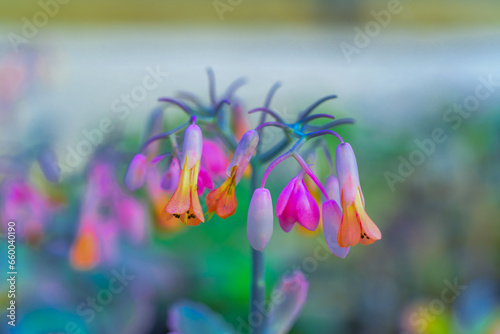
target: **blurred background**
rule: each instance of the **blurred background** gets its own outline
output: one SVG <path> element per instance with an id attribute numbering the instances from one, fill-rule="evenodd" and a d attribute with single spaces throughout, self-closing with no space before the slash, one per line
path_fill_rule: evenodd
<path id="1" fill-rule="evenodd" d="M 2 263 L 7 263 L 7 220 L 17 219 L 17 327 L 6 325 L 7 289 L 4 278 L 0 289 L 1 333 L 167 333 L 167 309 L 183 297 L 206 304 L 237 329 L 248 315 L 250 253 L 246 233 L 246 210 L 251 197 L 248 179 L 237 185 L 238 208 L 235 216 L 225 220 L 216 217 L 197 227 L 159 228 L 156 209 L 165 204 L 153 188 L 130 193 L 122 182 L 128 163 L 139 147 L 150 112 L 159 106 L 157 99 L 189 90 L 208 103 L 207 65 L 215 70 L 218 93 L 242 75 L 249 80 L 237 93 L 246 110 L 262 106 L 267 91 L 276 80 L 284 83 L 270 106 L 288 120 L 322 96 L 337 93 L 338 99 L 321 105 L 316 111 L 356 119 L 356 124 L 339 127 L 338 131 L 355 149 L 368 214 L 382 231 L 383 239 L 370 246 L 355 246 L 346 258 L 317 258 L 315 251 L 323 239 L 321 231 L 311 234 L 296 229 L 286 234 L 275 223 L 274 234 L 266 253 L 266 280 L 269 293 L 284 272 L 301 268 L 310 282 L 309 297 L 292 333 L 500 333 L 500 2 L 492 0 L 310 1 L 261 0 L 257 1 L 59 0 L 23 1 L 3 0 L 0 9 L 0 148 Z M 88 208 L 96 206 L 107 218 L 102 230 L 105 259 L 89 270 L 75 269 L 74 243 L 85 249 L 86 241 L 79 238 L 84 221 L 97 217 Z M 274 199 L 299 169 L 290 161 L 275 171 L 269 186 Z M 172 107 L 162 123 L 166 130 L 179 124 L 186 117 Z M 120 277 L 124 280 L 121 292 L 106 295 L 111 279 Z M 325 159 L 318 158 L 315 167 L 322 181 L 329 174 Z M 277 140 L 272 130 L 261 140 L 267 145 Z M 54 160 L 61 173 L 58 183 L 54 174 Z M 333 154 L 336 142 L 331 140 L 328 145 Z M 248 117 L 256 125 L 258 116 Z M 94 300 L 106 301 L 92 307 Z"/>

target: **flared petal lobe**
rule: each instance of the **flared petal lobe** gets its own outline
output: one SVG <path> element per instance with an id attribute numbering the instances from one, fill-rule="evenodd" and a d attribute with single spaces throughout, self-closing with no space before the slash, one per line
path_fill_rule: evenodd
<path id="1" fill-rule="evenodd" d="M 328 247 L 332 253 L 336 256 L 341 258 L 345 258 L 349 251 L 351 247 L 340 247 L 337 240 L 339 230 L 342 218 L 342 214 L 341 210 L 339 206 L 335 200 L 330 200 L 323 203 L 322 207 L 323 221 L 323 226 L 324 236 Z"/>
<path id="2" fill-rule="evenodd" d="M 366 213 L 362 200 L 361 192 L 358 189 L 358 193 L 353 204 L 349 206 L 346 203 L 342 193 L 342 208 L 343 212 L 341 225 L 339 231 L 337 240 L 340 247 L 355 246 L 358 242 L 364 245 L 370 244 L 381 238 L 381 233 L 377 226 L 373 222 Z"/>
<path id="3" fill-rule="evenodd" d="M 250 244 L 255 250 L 262 251 L 265 249 L 271 238 L 273 230 L 273 206 L 270 191 L 264 188 L 259 188 L 254 191 L 249 207 L 247 222 L 247 233 Z"/>
<path id="4" fill-rule="evenodd" d="M 235 193 L 235 189 L 236 165 L 232 170 L 230 175 L 221 186 L 215 189 L 208 193 L 205 199 L 207 206 L 207 213 L 214 212 L 220 217 L 224 219 L 234 214 L 236 210 L 237 206 L 237 202 Z"/>
<path id="5" fill-rule="evenodd" d="M 277 203 L 276 212 L 280 225 L 285 232 L 289 232 L 297 222 L 309 231 L 314 231 L 318 226 L 320 218 L 320 212 L 317 204 L 314 198 L 309 192 L 301 175 L 293 178 L 281 192 Z"/>

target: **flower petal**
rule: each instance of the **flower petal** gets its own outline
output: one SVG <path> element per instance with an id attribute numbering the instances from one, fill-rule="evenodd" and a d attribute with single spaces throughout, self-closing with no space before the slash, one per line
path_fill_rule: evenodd
<path id="1" fill-rule="evenodd" d="M 181 214 L 186 212 L 190 207 L 190 203 L 191 199 L 190 194 L 190 182 L 192 170 L 187 168 L 188 164 L 186 162 L 181 171 L 180 177 L 177 188 L 169 201 L 166 206 L 166 211 L 172 214 Z"/>
<path id="2" fill-rule="evenodd" d="M 215 177 L 220 177 L 221 175 L 225 175 L 226 167 L 229 162 L 224 151 L 221 147 L 217 142 L 209 139 L 203 139 L 203 151 L 201 159 L 201 166 L 211 175 Z"/>
<path id="3" fill-rule="evenodd" d="M 378 228 L 367 214 L 364 208 L 362 201 L 361 192 L 359 191 L 354 205 L 357 213 L 357 215 L 361 225 L 361 233 L 365 235 L 360 241 L 361 244 L 366 245 L 371 244 L 377 240 L 380 240 L 382 236 L 380 231 Z"/>
<path id="4" fill-rule="evenodd" d="M 198 220 L 197 224 L 195 219 L 192 223 L 198 226 L 199 221 L 204 222 L 204 216 L 199 199 L 197 191 L 197 183 L 200 166 L 200 162 L 195 164 L 192 170 L 191 177 L 191 187 L 190 191 L 191 201 L 190 212 L 192 212 Z"/>
<path id="5" fill-rule="evenodd" d="M 357 217 L 356 210 L 354 206 L 355 205 L 347 206 L 344 199 L 343 193 L 341 197 L 342 201 L 342 207 L 343 213 L 338 235 L 337 240 L 340 247 L 344 247 L 353 246 L 357 244 L 360 240 L 361 232 L 361 228 L 360 223 Z"/>
<path id="6" fill-rule="evenodd" d="M 265 249 L 271 238 L 273 230 L 273 208 L 271 196 L 269 190 L 264 188 L 259 188 L 254 191 L 249 207 L 247 222 L 247 236 L 252 247 L 256 250 L 261 251 Z"/>
<path id="7" fill-rule="evenodd" d="M 318 226 L 320 218 L 320 212 L 317 204 L 315 200 L 312 196 L 308 191 L 304 182 L 305 181 L 300 181 L 297 186 L 298 190 L 296 205 L 296 212 L 298 223 L 310 231 L 314 231 Z"/>
<path id="8" fill-rule="evenodd" d="M 327 245 L 331 252 L 336 256 L 341 258 L 345 258 L 349 251 L 351 247 L 340 247 L 337 241 L 338 233 L 342 218 L 341 210 L 338 204 L 334 200 L 331 200 L 324 202 L 322 207 L 323 227 L 324 234 Z"/>
<path id="9" fill-rule="evenodd" d="M 236 211 L 237 206 L 237 202 L 235 192 L 235 180 L 234 175 L 231 179 L 231 182 L 227 188 L 225 193 L 218 199 L 217 204 L 216 214 L 220 217 L 224 219 L 228 217 L 233 215 Z"/>
<path id="10" fill-rule="evenodd" d="M 197 193 L 198 191 L 198 196 L 201 196 L 203 193 L 205 188 L 212 189 L 213 189 L 214 185 L 212 179 L 209 174 L 208 172 L 203 169 L 200 168 L 200 170 L 198 178 L 198 188 Z"/>
<path id="11" fill-rule="evenodd" d="M 280 194 L 277 201 L 276 208 L 276 214 L 278 217 L 282 214 L 286 207 L 296 183 L 297 179 L 297 177 L 293 177 L 290 181 L 284 188 Z"/>
<path id="12" fill-rule="evenodd" d="M 333 175 L 329 175 L 326 179 L 325 184 L 325 188 L 329 197 L 331 200 L 335 200 L 336 203 L 341 203 L 340 198 L 340 187 L 339 182 L 337 176 Z"/>
<path id="13" fill-rule="evenodd" d="M 273 296 L 279 296 L 278 300 L 272 300 L 272 305 L 268 315 L 268 322 L 265 334 L 284 334 L 289 332 L 298 317 L 307 297 L 309 285 L 303 273 L 299 271 L 294 271 L 293 273 L 287 276 L 283 276 L 281 281 L 271 294 Z"/>

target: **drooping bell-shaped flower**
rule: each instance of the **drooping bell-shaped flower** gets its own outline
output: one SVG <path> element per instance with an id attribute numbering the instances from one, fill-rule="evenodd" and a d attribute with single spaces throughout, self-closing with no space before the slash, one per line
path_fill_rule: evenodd
<path id="1" fill-rule="evenodd" d="M 224 219 L 234 214 L 237 206 L 237 202 L 235 192 L 235 187 L 241 179 L 246 168 L 256 149 L 259 139 L 258 133 L 254 130 L 250 130 L 245 133 L 238 145 L 231 161 L 226 171 L 228 177 L 221 186 L 208 193 L 206 197 L 207 211 L 209 212 L 214 212 L 220 217 Z"/>
<path id="2" fill-rule="evenodd" d="M 280 225 L 285 232 L 289 232 L 297 222 L 309 231 L 314 231 L 318 226 L 320 218 L 320 212 L 317 203 L 306 187 L 303 177 L 305 172 L 301 172 L 290 181 L 280 194 L 277 203 L 276 212 Z"/>
<path id="3" fill-rule="evenodd" d="M 271 238 L 273 230 L 273 208 L 271 195 L 268 189 L 264 188 L 259 188 L 255 190 L 250 203 L 248 211 L 247 224 L 247 234 L 250 244 L 255 250 L 262 251 L 265 249 Z"/>
<path id="4" fill-rule="evenodd" d="M 360 185 L 356 159 L 350 143 L 342 143 L 338 145 L 336 152 L 336 165 L 340 188 L 340 192 L 342 211 L 342 218 L 337 239 L 340 247 L 355 246 L 358 242 L 364 245 L 370 244 L 382 238 L 380 231 L 367 214 L 364 207 L 364 201 Z"/>
<path id="5" fill-rule="evenodd" d="M 200 168 L 200 162 L 202 151 L 202 132 L 198 125 L 192 124 L 186 128 L 182 150 L 181 167 L 182 167 L 177 188 L 173 195 L 167 204 L 165 210 L 167 214 L 166 220 L 177 218 L 187 225 L 197 225 L 201 222 L 204 222 L 204 217 L 198 195 L 198 179 Z"/>
<path id="6" fill-rule="evenodd" d="M 148 167 L 147 157 L 143 154 L 139 153 L 140 154 L 135 155 L 130 164 L 127 170 L 125 177 L 124 182 L 126 186 L 130 191 L 134 191 L 142 187 L 145 181 Z"/>

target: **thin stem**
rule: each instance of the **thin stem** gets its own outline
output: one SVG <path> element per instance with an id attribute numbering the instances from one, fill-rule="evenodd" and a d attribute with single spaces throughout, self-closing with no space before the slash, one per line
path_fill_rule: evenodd
<path id="1" fill-rule="evenodd" d="M 302 168 L 311 178 L 315 183 L 323 194 L 325 196 L 326 200 L 329 200 L 328 194 L 316 176 L 312 171 L 309 166 L 303 158 L 297 152 L 293 152 L 292 154 L 293 156 Z"/>
<path id="2" fill-rule="evenodd" d="M 328 135 L 333 135 L 339 139 L 340 143 L 344 143 L 344 142 L 341 136 L 337 133 L 331 130 L 319 130 L 321 131 L 311 132 L 313 133 L 309 133 L 305 136 L 309 139 L 314 138 L 319 136 Z"/>
<path id="3" fill-rule="evenodd" d="M 158 101 L 163 102 L 171 103 L 176 105 L 179 107 L 189 115 L 192 115 L 193 113 L 193 112 L 187 105 L 182 102 L 175 99 L 169 98 L 159 98 Z"/>
<path id="4" fill-rule="evenodd" d="M 212 68 L 207 68 L 207 74 L 209 82 L 209 93 L 210 99 L 212 106 L 215 106 L 216 104 L 216 100 L 215 81 L 215 76 L 213 71 Z"/>
<path id="5" fill-rule="evenodd" d="M 238 88 L 239 89 L 242 86 L 246 84 L 247 82 L 246 78 L 242 77 L 241 77 L 237 79 L 230 84 L 223 95 L 222 95 L 224 99 L 231 99 L 234 94 Z"/>
<path id="6" fill-rule="evenodd" d="M 261 164 L 264 164 L 268 162 L 277 154 L 283 150 L 289 145 L 290 141 L 290 139 L 288 135 L 287 137 L 283 139 L 277 144 L 272 148 L 265 152 L 259 155 L 258 158 Z"/>
<path id="7" fill-rule="evenodd" d="M 263 123 L 256 127 L 255 130 L 258 131 L 265 127 L 269 126 L 273 126 L 278 127 L 284 129 L 288 131 L 293 130 L 286 124 L 278 122 L 265 122 L 267 123 Z"/>
<path id="8" fill-rule="evenodd" d="M 328 114 L 316 114 L 305 117 L 301 121 L 300 119 L 300 123 L 306 123 L 319 118 L 324 118 L 335 119 L 335 116 Z"/>
<path id="9" fill-rule="evenodd" d="M 292 156 L 293 150 L 292 148 L 290 151 L 288 151 L 276 159 L 269 165 L 264 174 L 261 183 L 261 188 L 263 188 L 265 187 L 265 183 L 267 179 L 268 176 L 273 169 L 282 162 Z"/>
<path id="10" fill-rule="evenodd" d="M 301 146 L 305 143 L 306 139 L 305 137 L 301 137 L 295 144 L 291 149 L 279 157 L 274 160 L 267 168 L 262 179 L 261 185 L 261 189 L 265 187 L 265 183 L 269 174 L 276 166 L 282 162 L 295 154 Z"/>
<path id="11" fill-rule="evenodd" d="M 282 84 L 279 81 L 274 84 L 273 85 L 267 95 L 266 98 L 264 105 L 264 107 L 269 108 L 271 101 L 274 96 L 275 92 L 280 88 Z"/>
<path id="12" fill-rule="evenodd" d="M 309 125 L 309 124 L 305 126 L 305 130 L 309 130 L 314 131 L 329 129 L 339 125 L 346 124 L 352 124 L 356 121 L 355 120 L 351 118 L 345 118 L 343 119 L 339 119 L 320 126 L 313 125 Z"/>
<path id="13" fill-rule="evenodd" d="M 224 99 L 222 100 L 221 100 L 215 108 L 214 113 L 217 115 L 224 105 L 224 104 L 231 105 L 231 102 L 229 100 L 225 99 Z"/>
<path id="14" fill-rule="evenodd" d="M 259 107 L 261 108 L 256 108 L 249 111 L 248 113 L 250 114 L 260 111 L 264 112 L 272 116 L 276 121 L 284 123 L 286 122 L 282 119 L 282 117 L 272 110 L 268 108 L 264 107 Z"/>
<path id="15" fill-rule="evenodd" d="M 148 139 L 143 145 L 140 151 L 144 151 L 146 147 L 155 141 L 166 138 L 172 135 L 189 125 L 189 124 L 192 120 L 190 118 L 189 120 L 183 123 L 175 128 L 171 130 L 154 136 Z"/>
<path id="16" fill-rule="evenodd" d="M 250 314 L 261 314 L 264 320 L 258 325 L 252 328 L 252 334 L 261 334 L 266 325 L 266 314 L 262 314 L 262 308 L 264 304 L 265 298 L 265 262 L 264 251 L 257 251 L 251 247 L 251 269 L 252 273 L 251 282 L 251 289 L 250 306 L 249 308 Z M 259 170 L 255 163 L 252 164 L 251 185 L 251 192 L 253 193 L 257 187 L 258 183 L 258 174 Z"/>
<path id="17" fill-rule="evenodd" d="M 303 112 L 300 114 L 299 115 L 298 119 L 299 121 L 306 117 L 307 116 L 317 107 L 321 104 L 328 100 L 337 98 L 337 96 L 335 95 L 330 95 L 325 97 L 324 97 L 315 102 L 310 106 Z"/>

